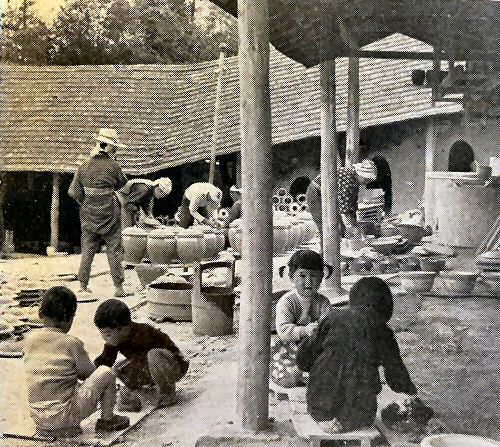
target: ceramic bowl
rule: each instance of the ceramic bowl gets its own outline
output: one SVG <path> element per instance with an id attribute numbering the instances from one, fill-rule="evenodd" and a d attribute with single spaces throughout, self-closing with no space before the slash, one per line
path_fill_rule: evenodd
<path id="1" fill-rule="evenodd" d="M 460 295 L 465 295 L 471 293 L 475 286 L 476 281 L 480 273 L 475 272 L 461 271 L 450 271 L 448 272 L 440 272 L 439 276 L 441 279 L 445 289 L 448 293 Z"/>
<path id="2" fill-rule="evenodd" d="M 483 272 L 481 275 L 481 279 L 486 288 L 499 295 L 500 295 L 500 272 Z"/>
<path id="3" fill-rule="evenodd" d="M 439 272 L 444 269 L 444 268 L 446 264 L 446 260 L 444 259 L 422 258 L 421 257 L 419 261 L 422 271 L 430 271 Z"/>
<path id="4" fill-rule="evenodd" d="M 421 442 L 421 447 L 500 447 L 500 442 L 490 439 L 477 436 L 460 434 L 437 434 L 439 435 L 434 435 L 424 438 Z"/>
<path id="5" fill-rule="evenodd" d="M 436 272 L 430 271 L 407 271 L 405 272 L 400 272 L 399 275 L 403 289 L 408 292 L 427 292 L 431 290 L 433 286 L 436 275 Z"/>
<path id="6" fill-rule="evenodd" d="M 419 243 L 423 237 L 427 234 L 425 229 L 419 225 L 405 224 L 398 224 L 397 227 L 402 237 L 408 240 L 410 243 L 415 244 Z"/>

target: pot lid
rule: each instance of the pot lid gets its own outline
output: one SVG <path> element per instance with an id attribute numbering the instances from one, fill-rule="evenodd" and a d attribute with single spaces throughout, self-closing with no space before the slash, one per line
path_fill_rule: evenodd
<path id="1" fill-rule="evenodd" d="M 165 228 L 160 228 L 152 230 L 148 235 L 148 238 L 160 238 L 171 237 L 175 237 L 178 231 L 172 230 L 172 227 L 163 227 Z"/>
<path id="2" fill-rule="evenodd" d="M 210 234 L 214 233 L 214 228 L 208 225 L 196 225 L 196 229 L 201 231 L 205 234 Z"/>
<path id="3" fill-rule="evenodd" d="M 186 279 L 180 276 L 176 275 L 172 273 L 167 273 L 163 275 L 152 281 L 150 285 L 161 284 L 165 285 L 172 284 L 183 284 L 188 285 L 189 283 Z"/>
<path id="4" fill-rule="evenodd" d="M 203 232 L 202 232 L 198 230 L 193 227 L 189 228 L 180 230 L 177 234 L 177 237 L 182 238 L 194 238 L 192 237 L 199 238 L 203 238 Z"/>
<path id="5" fill-rule="evenodd" d="M 148 234 L 148 232 L 143 229 L 138 227 L 132 226 L 133 227 L 128 227 L 123 230 L 122 233 L 123 235 L 130 236 L 147 236 Z"/>

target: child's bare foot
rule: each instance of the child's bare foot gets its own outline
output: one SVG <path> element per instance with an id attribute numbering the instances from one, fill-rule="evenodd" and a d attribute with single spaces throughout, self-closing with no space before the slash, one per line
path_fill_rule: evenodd
<path id="1" fill-rule="evenodd" d="M 98 431 L 117 431 L 122 430 L 126 428 L 130 425 L 130 421 L 128 417 L 115 414 L 109 419 L 100 418 L 96 421 L 95 430 Z"/>

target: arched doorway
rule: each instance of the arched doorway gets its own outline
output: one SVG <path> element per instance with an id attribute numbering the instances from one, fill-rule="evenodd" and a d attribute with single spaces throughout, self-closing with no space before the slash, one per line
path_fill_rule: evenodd
<path id="1" fill-rule="evenodd" d="M 298 194 L 305 194 L 309 185 L 312 181 L 306 176 L 301 176 L 292 181 L 289 192 L 295 200 Z"/>
<path id="2" fill-rule="evenodd" d="M 378 188 L 384 190 L 384 210 L 386 215 L 390 215 L 392 208 L 392 181 L 390 165 L 384 157 L 380 155 L 376 155 L 372 157 L 372 160 L 375 164 L 377 168 L 377 179 L 374 181 L 366 185 L 366 189 L 376 189 Z"/>
<path id="3" fill-rule="evenodd" d="M 450 147 L 448 166 L 448 171 L 453 172 L 469 172 L 473 171 L 472 164 L 475 158 L 473 148 L 466 142 L 462 140 L 458 140 Z"/>

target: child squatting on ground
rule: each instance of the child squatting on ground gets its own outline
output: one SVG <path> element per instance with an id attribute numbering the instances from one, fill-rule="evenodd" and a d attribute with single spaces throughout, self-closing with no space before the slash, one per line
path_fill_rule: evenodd
<path id="1" fill-rule="evenodd" d="M 159 330 L 147 324 L 132 322 L 130 310 L 126 304 L 116 299 L 110 299 L 103 302 L 96 311 L 94 321 L 100 332 L 105 342 L 103 352 L 95 360 L 95 366 L 105 365 L 114 369 L 119 379 L 124 383 L 126 388 L 121 388 L 118 398 L 118 411 L 138 411 L 142 408 L 139 396 L 133 391 L 139 390 L 144 386 L 156 385 L 158 394 L 157 404 L 159 408 L 171 405 L 176 402 L 176 384 L 187 372 L 189 364 L 171 338 Z M 126 359 L 116 362 L 118 353 L 122 354 Z"/>
<path id="2" fill-rule="evenodd" d="M 276 328 L 278 336 L 273 339 L 271 349 L 271 379 L 282 387 L 304 386 L 307 380 L 307 374 L 297 368 L 295 357 L 299 342 L 311 335 L 318 326 L 318 320 L 329 312 L 331 308 L 329 300 L 317 292 L 323 279 L 325 267 L 331 275 L 332 268 L 324 263 L 322 257 L 317 253 L 311 250 L 298 250 L 293 254 L 288 263 L 289 275 L 295 287 L 280 298 L 276 306 Z M 280 275 L 283 276 L 284 266 L 280 270 Z"/>
<path id="3" fill-rule="evenodd" d="M 81 421 L 96 411 L 100 402 L 101 408 L 101 417 L 96 421 L 95 431 L 111 431 L 124 429 L 130 425 L 127 417 L 114 414 L 114 408 L 116 401 L 116 376 L 112 369 L 106 366 L 95 367 L 88 355 L 81 340 L 68 334 L 77 309 L 77 300 L 75 294 L 66 287 L 57 286 L 51 288 L 44 293 L 39 310 L 39 315 L 44 324 L 44 328 L 32 331 L 25 338 L 24 357 L 30 412 L 36 427 L 36 434 L 49 437 L 71 437 L 82 433 L 80 425 Z"/>
<path id="4" fill-rule="evenodd" d="M 321 320 L 318 327 L 311 336 L 302 342 L 297 351 L 297 366 L 310 373 L 307 390 L 307 400 L 308 412 L 325 432 L 333 433 L 353 430 L 373 425 L 377 410 L 377 396 L 382 389 L 378 367 L 383 366 L 387 383 L 394 392 L 416 395 L 417 391 L 402 360 L 397 342 L 394 334 L 387 324 L 393 314 L 393 304 L 391 290 L 384 281 L 375 277 L 365 277 L 354 284 L 349 294 L 350 307 L 341 309 L 333 308 L 327 316 Z"/>

